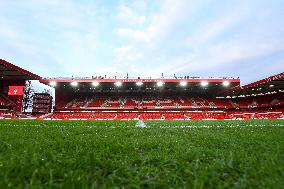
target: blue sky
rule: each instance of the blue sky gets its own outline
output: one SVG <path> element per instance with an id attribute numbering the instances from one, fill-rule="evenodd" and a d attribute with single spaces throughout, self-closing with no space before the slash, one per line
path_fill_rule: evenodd
<path id="1" fill-rule="evenodd" d="M 1 58 L 33 72 L 41 76 L 49 77 L 66 76 L 118 75 L 125 76 L 127 72 L 131 76 L 146 76 L 159 77 L 163 72 L 165 76 L 172 76 L 173 74 L 205 77 L 214 76 L 225 76 L 240 77 L 244 84 L 284 71 L 284 0 L 278 0 L 180 0 L 139 0 L 135 1 L 119 0 L 23 0 L 0 0 L 0 50 Z"/>

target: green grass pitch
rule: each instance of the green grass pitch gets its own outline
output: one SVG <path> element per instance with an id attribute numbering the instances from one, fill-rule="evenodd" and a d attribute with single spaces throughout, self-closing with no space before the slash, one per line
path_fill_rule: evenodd
<path id="1" fill-rule="evenodd" d="M 284 121 L 257 120 L 253 121 L 145 121 L 147 128 L 134 128 L 136 121 L 40 121 L 30 120 L 24 121 L 0 120 L 0 188 L 104 188 L 190 188 L 194 189 L 207 188 L 284 188 Z"/>

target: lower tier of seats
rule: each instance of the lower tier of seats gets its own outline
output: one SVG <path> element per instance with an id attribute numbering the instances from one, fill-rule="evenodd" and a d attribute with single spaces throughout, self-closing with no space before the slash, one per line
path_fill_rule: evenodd
<path id="1" fill-rule="evenodd" d="M 99 120 L 140 120 L 138 119 L 145 120 L 202 120 L 211 119 L 215 120 L 236 119 L 284 119 L 284 112 L 283 108 L 278 110 L 268 111 L 220 111 L 212 112 L 214 111 L 200 112 L 189 111 L 171 112 L 158 112 L 160 111 L 152 112 L 55 112 L 47 117 L 47 119 L 76 119 Z"/>

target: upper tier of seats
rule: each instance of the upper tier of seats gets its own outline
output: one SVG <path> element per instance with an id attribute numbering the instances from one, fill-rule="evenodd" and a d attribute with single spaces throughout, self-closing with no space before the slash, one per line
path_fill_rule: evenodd
<path id="1" fill-rule="evenodd" d="M 197 97 L 175 96 L 177 97 L 169 96 L 165 96 L 161 97 L 157 96 L 148 96 L 142 97 L 133 95 L 123 96 L 97 96 L 90 94 L 91 95 L 77 96 L 79 97 L 74 96 L 67 98 L 57 103 L 57 109 L 98 109 L 127 109 L 160 108 L 168 108 L 181 109 L 185 108 L 198 109 L 233 109 L 244 108 L 246 109 L 258 107 L 268 107 L 282 105 L 284 104 L 284 96 L 283 94 L 241 98 L 229 99 L 226 98 L 222 99 L 213 98 Z"/>

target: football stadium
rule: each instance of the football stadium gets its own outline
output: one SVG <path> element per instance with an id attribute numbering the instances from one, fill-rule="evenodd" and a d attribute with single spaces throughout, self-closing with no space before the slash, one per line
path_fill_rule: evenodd
<path id="1" fill-rule="evenodd" d="M 3 85 L 1 87 L 1 114 L 2 119 L 19 119 L 58 120 L 173 120 L 245 120 L 264 119 L 279 120 L 284 119 L 284 72 L 243 86 L 240 85 L 240 78 L 228 78 L 224 77 L 212 78 L 204 78 L 184 76 L 180 77 L 174 76 L 171 78 L 139 78 L 131 78 L 127 77 L 121 78 L 108 78 L 101 76 L 64 78 L 66 77 L 52 78 L 44 78 L 30 72 L 1 59 L 1 80 Z M 25 83 L 29 80 L 36 80 L 55 89 L 55 104 L 52 108 L 52 101 L 53 97 L 49 94 L 43 93 L 35 93 L 33 97 L 32 115 L 28 117 L 22 113 L 24 95 L 29 95 L 29 91 L 25 89 Z"/>
<path id="2" fill-rule="evenodd" d="M 138 188 L 166 188 L 170 187 L 203 188 L 267 188 L 278 188 L 283 182 L 283 161 L 284 91 L 284 72 L 243 86 L 240 85 L 240 78 L 203 78 L 186 76 L 169 78 L 107 78 L 102 76 L 78 78 L 47 78 L 41 77 L 1 59 L 1 152 L 0 165 L 1 187 L 13 187 L 88 188 L 111 188 L 115 187 Z M 25 89 L 27 80 L 35 80 L 55 88 L 55 104 L 52 108 L 52 96 L 47 93 L 34 93 L 33 98 L 32 115 L 22 112 L 25 95 L 30 91 Z"/>
<path id="3" fill-rule="evenodd" d="M 284 48 L 283 1 L 251 1 L 247 2 L 231 1 L 190 1 L 184 0 L 98 1 L 48 0 L 28 1 L 0 1 L 0 188 L 69 188 L 188 188 L 197 189 L 208 188 L 273 189 L 284 188 Z"/>

